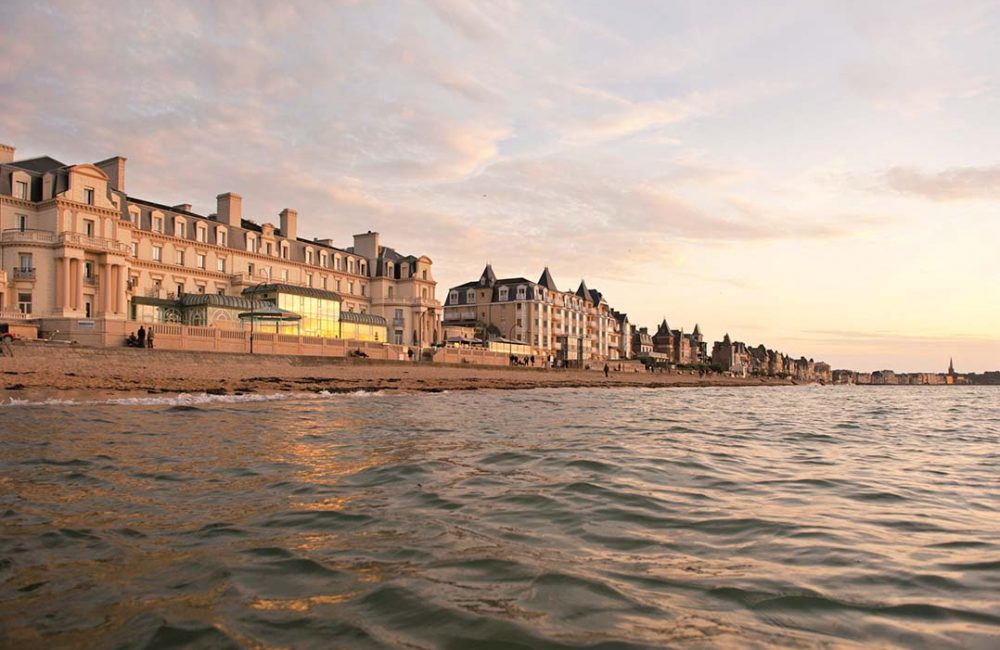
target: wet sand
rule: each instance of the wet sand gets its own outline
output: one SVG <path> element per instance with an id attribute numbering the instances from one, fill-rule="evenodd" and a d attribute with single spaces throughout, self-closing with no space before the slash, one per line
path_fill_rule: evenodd
<path id="1" fill-rule="evenodd" d="M 0 357 L 0 399 L 90 395 L 137 393 L 197 393 L 220 394 L 326 391 L 334 392 L 390 390 L 421 391 L 571 387 L 668 387 L 789 385 L 789 380 L 751 378 L 746 379 L 684 373 L 613 372 L 606 378 L 601 370 L 576 370 L 458 365 L 323 358 L 120 349 L 105 349 L 37 344 L 14 345 L 15 357 Z"/>

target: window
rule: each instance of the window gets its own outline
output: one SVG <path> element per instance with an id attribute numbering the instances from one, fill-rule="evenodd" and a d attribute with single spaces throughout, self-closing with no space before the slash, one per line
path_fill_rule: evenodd
<path id="1" fill-rule="evenodd" d="M 92 220 L 84 220 L 83 224 L 84 226 L 84 233 L 88 236 L 94 236 L 95 228 L 95 222 Z"/>
<path id="2" fill-rule="evenodd" d="M 267 242 L 265 245 L 267 255 L 270 256 L 273 254 L 273 245 L 271 242 Z"/>
<path id="3" fill-rule="evenodd" d="M 353 273 L 354 273 L 354 259 L 349 257 L 348 262 L 348 272 Z"/>
<path id="4" fill-rule="evenodd" d="M 247 273 L 252 276 L 254 273 L 254 264 L 252 263 L 248 263 L 247 268 Z"/>
<path id="5" fill-rule="evenodd" d="M 153 260 L 158 262 L 162 262 L 162 246 L 153 246 Z"/>
<path id="6" fill-rule="evenodd" d="M 94 279 L 94 269 L 93 262 L 89 261 L 84 261 L 84 278 L 90 280 Z"/>
<path id="7" fill-rule="evenodd" d="M 227 239 L 227 235 L 226 231 L 221 229 L 217 229 L 216 234 L 216 242 L 218 246 L 226 246 Z"/>
<path id="8" fill-rule="evenodd" d="M 206 256 L 203 254 L 197 254 L 196 256 L 197 264 L 198 268 L 202 269 L 206 269 Z"/>
<path id="9" fill-rule="evenodd" d="M 17 229 L 23 233 L 27 228 L 27 215 L 17 215 L 16 221 L 17 225 Z"/>
<path id="10" fill-rule="evenodd" d="M 322 288 L 325 290 L 329 289 L 328 288 L 328 279 L 325 275 L 322 278 Z"/>
<path id="11" fill-rule="evenodd" d="M 340 279 L 336 279 L 335 283 L 336 287 L 336 291 L 341 291 L 341 281 Z"/>
<path id="12" fill-rule="evenodd" d="M 387 296 L 388 298 L 392 298 L 394 293 L 394 287 L 390 286 L 387 289 Z"/>
<path id="13" fill-rule="evenodd" d="M 289 246 L 285 244 L 282 244 L 280 250 L 280 254 L 281 258 L 286 259 L 290 258 L 289 257 Z"/>
<path id="14" fill-rule="evenodd" d="M 402 321 L 403 319 L 403 310 L 401 309 L 395 309 L 395 313 L 394 318 L 395 321 Z"/>
<path id="15" fill-rule="evenodd" d="M 467 303 L 475 303 L 475 291 L 471 289 L 467 291 L 466 300 Z"/>
<path id="16" fill-rule="evenodd" d="M 152 219 L 152 230 L 159 233 L 163 233 L 163 218 L 155 215 Z"/>
<path id="17" fill-rule="evenodd" d="M 353 281 L 349 281 L 348 284 L 348 294 L 353 295 L 354 293 L 354 285 Z"/>
<path id="18" fill-rule="evenodd" d="M 207 288 L 203 285 L 196 285 L 196 290 L 198 294 L 204 294 L 206 289 Z"/>
<path id="19" fill-rule="evenodd" d="M 421 296 L 423 299 L 427 299 L 428 295 L 428 291 L 426 287 L 425 287 L 421 289 Z"/>
<path id="20" fill-rule="evenodd" d="M 457 291 L 451 291 L 449 295 L 449 303 L 453 304 L 457 303 L 459 299 L 459 295 Z"/>
<path id="21" fill-rule="evenodd" d="M 185 285 L 182 283 L 177 283 L 176 286 L 176 296 L 179 297 L 185 292 Z"/>
<path id="22" fill-rule="evenodd" d="M 186 238 L 186 222 L 175 219 L 174 233 L 176 237 L 182 238 Z"/>
<path id="23" fill-rule="evenodd" d="M 520 300 L 524 300 L 526 297 L 526 289 L 527 288 L 522 285 L 517 287 L 517 299 Z"/>
<path id="24" fill-rule="evenodd" d="M 19 253 L 19 269 L 23 271 L 30 271 L 33 267 L 33 259 L 31 253 Z"/>
<path id="25" fill-rule="evenodd" d="M 217 259 L 217 270 L 220 272 L 225 272 L 226 270 L 226 259 L 221 257 Z"/>
<path id="26" fill-rule="evenodd" d="M 27 182 L 23 181 L 15 181 L 15 189 L 14 196 L 19 199 L 26 200 L 28 199 L 28 186 Z"/>
<path id="27" fill-rule="evenodd" d="M 289 279 L 289 273 L 288 269 L 283 269 L 282 272 L 282 280 L 287 282 Z"/>
<path id="28" fill-rule="evenodd" d="M 139 221 L 142 217 L 142 213 L 137 210 L 134 210 L 128 213 L 128 220 L 137 225 L 139 225 Z"/>
<path id="29" fill-rule="evenodd" d="M 501 287 L 498 291 L 498 297 L 500 301 L 504 301 L 508 300 L 509 295 L 507 287 Z"/>
<path id="30" fill-rule="evenodd" d="M 360 292 L 362 296 L 366 296 L 366 286 L 363 282 L 360 285 Z"/>
<path id="31" fill-rule="evenodd" d="M 252 235 L 246 234 L 246 250 L 250 252 L 256 252 L 256 243 L 255 239 Z"/>
<path id="32" fill-rule="evenodd" d="M 18 310 L 23 314 L 32 314 L 32 293 L 18 293 Z"/>
<path id="33" fill-rule="evenodd" d="M 306 274 L 306 284 L 309 288 L 313 286 L 313 278 L 312 274 Z"/>
<path id="34" fill-rule="evenodd" d="M 220 287 L 216 291 L 217 295 L 225 295 L 225 289 Z"/>
<path id="35" fill-rule="evenodd" d="M 176 263 L 179 265 L 184 265 L 185 261 L 185 251 L 179 249 L 176 253 Z"/>
<path id="36" fill-rule="evenodd" d="M 342 263 L 342 259 L 339 255 L 335 255 L 334 258 L 334 266 L 335 270 L 341 271 L 343 270 Z"/>
<path id="37" fill-rule="evenodd" d="M 305 251 L 305 260 L 307 264 L 312 264 L 313 262 L 313 252 L 310 248 Z"/>
<path id="38" fill-rule="evenodd" d="M 320 255 L 320 265 L 324 267 L 328 267 L 328 257 L 326 253 L 322 252 Z"/>
<path id="39" fill-rule="evenodd" d="M 203 243 L 207 243 L 207 228 L 200 226 L 196 227 L 196 237 L 198 241 Z"/>
<path id="40" fill-rule="evenodd" d="M 422 273 L 422 278 L 423 280 L 427 280 L 427 270 L 422 270 L 421 275 Z"/>
<path id="41" fill-rule="evenodd" d="M 84 187 L 84 202 L 88 205 L 94 205 L 94 199 L 95 193 L 94 188 L 88 187 Z"/>

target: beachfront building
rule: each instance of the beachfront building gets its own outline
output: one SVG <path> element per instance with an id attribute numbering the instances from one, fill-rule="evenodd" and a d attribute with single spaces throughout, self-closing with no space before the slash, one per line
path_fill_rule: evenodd
<path id="1" fill-rule="evenodd" d="M 521 277 L 499 279 L 488 263 L 478 279 L 450 288 L 444 307 L 444 328 L 469 327 L 483 340 L 500 339 L 526 344 L 537 357 L 551 356 L 567 364 L 583 366 L 593 361 L 618 360 L 620 353 L 622 328 L 601 293 L 587 288 L 583 281 L 576 291 L 561 291 L 546 267 L 536 283 Z"/>
<path id="2" fill-rule="evenodd" d="M 427 346 L 439 341 L 441 305 L 436 299 L 431 260 L 425 256 L 404 255 L 380 244 L 378 232 L 355 235 L 352 246 L 336 247 L 331 240 L 300 238 L 296 210 L 282 209 L 275 224 L 245 217 L 242 196 L 231 192 L 218 195 L 215 213 L 196 213 L 190 204 L 166 205 L 126 193 L 126 159 L 119 156 L 97 162 L 68 165 L 47 156 L 17 161 L 14 147 L 0 145 L 0 312 L 8 316 L 38 320 L 41 332 L 58 330 L 68 337 L 84 340 L 89 332 L 103 332 L 106 344 L 145 322 L 236 328 L 246 327 L 251 300 L 247 290 L 282 287 L 282 293 L 256 291 L 253 300 L 262 300 L 264 295 L 306 311 L 300 320 L 283 321 L 279 329 L 311 336 L 356 336 L 406 345 Z M 194 300 L 188 296 L 226 296 L 226 298 Z"/>

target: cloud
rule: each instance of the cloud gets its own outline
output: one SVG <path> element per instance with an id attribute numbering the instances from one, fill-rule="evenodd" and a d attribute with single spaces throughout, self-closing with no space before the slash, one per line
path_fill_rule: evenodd
<path id="1" fill-rule="evenodd" d="M 956 167 L 934 172 L 926 172 L 910 167 L 893 167 L 882 174 L 879 180 L 883 187 L 901 194 L 918 196 L 936 201 L 976 200 L 993 200 L 1000 199 L 1000 165 L 974 167 Z"/>

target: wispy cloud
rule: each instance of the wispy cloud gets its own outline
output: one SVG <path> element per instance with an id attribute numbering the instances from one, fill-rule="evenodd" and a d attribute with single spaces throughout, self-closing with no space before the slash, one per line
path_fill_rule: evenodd
<path id="1" fill-rule="evenodd" d="M 927 172 L 910 167 L 892 167 L 880 177 L 885 188 L 903 194 L 919 196 L 936 201 L 951 201 L 971 199 L 984 199 L 991 200 L 1000 199 L 1000 165 L 975 167 L 957 167 L 934 172 Z"/>

